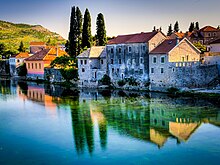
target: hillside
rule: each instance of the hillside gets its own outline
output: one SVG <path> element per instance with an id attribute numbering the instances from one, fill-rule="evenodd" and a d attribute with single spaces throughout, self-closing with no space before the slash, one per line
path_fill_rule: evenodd
<path id="1" fill-rule="evenodd" d="M 18 49 L 19 45 L 22 40 L 24 44 L 27 49 L 29 46 L 29 42 L 32 41 L 42 41 L 47 42 L 50 38 L 51 43 L 53 44 L 57 42 L 61 43 L 65 43 L 65 39 L 58 34 L 53 32 L 51 32 L 47 29 L 39 25 L 18 24 L 16 24 L 12 23 L 0 20 L 0 43 L 3 43 L 6 47 L 6 49 L 11 51 L 14 52 Z"/>

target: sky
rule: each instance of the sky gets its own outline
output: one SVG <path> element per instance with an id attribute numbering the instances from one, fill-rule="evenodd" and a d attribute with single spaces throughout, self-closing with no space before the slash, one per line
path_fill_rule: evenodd
<path id="1" fill-rule="evenodd" d="M 51 31 L 56 32 L 65 38 L 68 39 L 70 15 L 72 6 L 78 6 L 84 16 L 85 9 L 88 8 L 90 12 L 92 20 L 92 34 L 94 35 L 96 31 L 96 19 L 98 14 L 101 13 L 105 16 L 106 31 L 108 36 L 113 36 L 143 32 L 152 31 L 153 26 L 162 27 L 162 32 L 167 33 L 169 24 L 173 24 L 177 21 L 179 22 L 180 30 L 184 32 L 188 29 L 190 22 L 194 22 L 198 21 L 200 24 L 200 28 L 207 25 L 211 25 L 217 27 L 220 23 L 220 12 L 219 8 L 220 4 L 220 0 L 181 0 L 183 1 L 175 0 L 0 0 L 0 19 L 6 21 L 17 23 L 38 24 L 45 27 Z"/>

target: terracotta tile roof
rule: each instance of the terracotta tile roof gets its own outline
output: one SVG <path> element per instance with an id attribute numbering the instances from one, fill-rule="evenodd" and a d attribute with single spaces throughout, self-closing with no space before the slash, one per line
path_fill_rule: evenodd
<path id="1" fill-rule="evenodd" d="M 25 60 L 28 61 L 43 61 L 41 60 L 46 61 L 52 61 L 57 57 L 61 56 L 68 55 L 66 52 L 60 49 L 59 48 L 57 52 L 57 48 L 51 48 L 49 49 L 45 49 L 40 51 L 36 53 L 30 57 Z"/>
<path id="2" fill-rule="evenodd" d="M 220 31 L 218 29 L 211 26 L 206 26 L 202 28 L 201 27 L 200 31 L 205 32 L 216 31 Z"/>
<path id="3" fill-rule="evenodd" d="M 90 48 L 83 52 L 79 55 L 78 54 L 77 58 L 94 58 L 105 57 L 106 55 L 106 53 L 105 46 L 94 46 Z"/>
<path id="4" fill-rule="evenodd" d="M 154 36 L 159 32 L 149 32 L 145 33 L 141 32 L 143 33 L 132 34 L 126 35 L 120 35 L 113 39 L 108 42 L 108 44 L 121 44 L 126 43 L 124 44 L 129 43 L 145 43 L 149 41 L 153 36 Z"/>
<path id="5" fill-rule="evenodd" d="M 208 44 L 219 44 L 220 42 L 220 38 L 218 39 L 213 41 Z"/>
<path id="6" fill-rule="evenodd" d="M 28 58 L 29 57 L 29 53 L 27 52 L 22 52 L 18 54 L 14 57 L 19 58 Z"/>
<path id="7" fill-rule="evenodd" d="M 177 32 L 176 31 L 175 35 L 180 38 L 184 38 L 186 34 L 187 33 Z"/>
<path id="8" fill-rule="evenodd" d="M 51 49 L 46 49 L 42 50 L 36 53 L 25 60 L 26 61 L 42 61 L 46 55 L 47 55 L 50 50 Z"/>
<path id="9" fill-rule="evenodd" d="M 45 46 L 46 45 L 45 42 L 30 42 L 30 46 Z"/>
<path id="10" fill-rule="evenodd" d="M 158 46 L 149 53 L 151 54 L 166 54 L 176 46 L 176 39 L 167 39 L 165 40 Z"/>

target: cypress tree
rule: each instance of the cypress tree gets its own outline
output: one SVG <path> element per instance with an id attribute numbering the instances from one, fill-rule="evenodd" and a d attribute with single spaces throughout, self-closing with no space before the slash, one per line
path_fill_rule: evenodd
<path id="1" fill-rule="evenodd" d="M 174 26 L 174 32 L 179 32 L 179 24 L 177 20 Z"/>
<path id="2" fill-rule="evenodd" d="M 88 9 L 86 9 L 84 16 L 83 26 L 82 39 L 82 48 L 84 49 L 85 47 L 90 48 L 92 44 L 92 40 L 91 27 L 91 17 Z"/>
<path id="3" fill-rule="evenodd" d="M 97 45 L 100 46 L 105 46 L 107 42 L 106 32 L 105 27 L 104 17 L 102 13 L 99 13 L 97 17 L 96 26 L 96 35 Z"/>
<path id="4" fill-rule="evenodd" d="M 192 32 L 194 29 L 194 22 L 191 22 L 189 29 L 189 32 Z"/>
<path id="5" fill-rule="evenodd" d="M 25 52 L 25 48 L 23 42 L 21 40 L 20 45 L 18 49 L 19 52 Z"/>
<path id="6" fill-rule="evenodd" d="M 156 26 L 154 26 L 152 31 L 155 32 L 156 30 Z"/>
<path id="7" fill-rule="evenodd" d="M 201 29 L 199 27 L 199 22 L 196 22 L 195 27 L 196 31 L 197 30 Z"/>
<path id="8" fill-rule="evenodd" d="M 172 24 L 170 24 L 168 28 L 167 36 L 170 36 L 172 33 L 173 32 L 172 28 Z"/>
<path id="9" fill-rule="evenodd" d="M 75 6 L 73 6 L 71 11 L 70 24 L 69 39 L 69 55 L 73 58 L 77 57 L 76 56 L 76 48 L 77 44 L 76 43 L 76 35 L 77 31 L 76 26 L 76 13 Z"/>
<path id="10" fill-rule="evenodd" d="M 82 48 L 81 49 L 82 39 L 82 15 L 80 10 L 77 6 L 76 11 L 76 24 L 77 22 L 76 28 L 77 30 L 76 34 L 77 40 L 77 44 L 76 49 L 77 47 L 76 53 L 78 56 L 81 52 Z"/>

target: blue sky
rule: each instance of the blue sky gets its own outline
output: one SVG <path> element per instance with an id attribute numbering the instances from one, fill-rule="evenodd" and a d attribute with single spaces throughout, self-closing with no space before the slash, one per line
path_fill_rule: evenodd
<path id="1" fill-rule="evenodd" d="M 63 37 L 67 38 L 69 29 L 69 22 L 71 6 L 79 6 L 83 15 L 86 8 L 88 8 L 92 17 L 92 33 L 95 34 L 96 24 L 95 24 L 98 13 L 103 13 L 105 17 L 107 36 L 116 36 L 120 34 L 126 34 L 147 31 L 151 31 L 154 25 L 159 28 L 161 26 L 164 33 L 166 33 L 170 23 L 174 24 L 177 19 L 180 25 L 180 29 L 184 31 L 188 29 L 190 22 L 194 22 L 198 21 L 200 23 L 200 27 L 207 25 L 217 26 L 220 25 L 220 18 L 219 13 L 220 0 L 184 0 L 180 1 L 176 0 L 108 0 L 0 0 L 0 19 L 3 20 L 18 23 L 39 24 L 62 35 Z"/>

